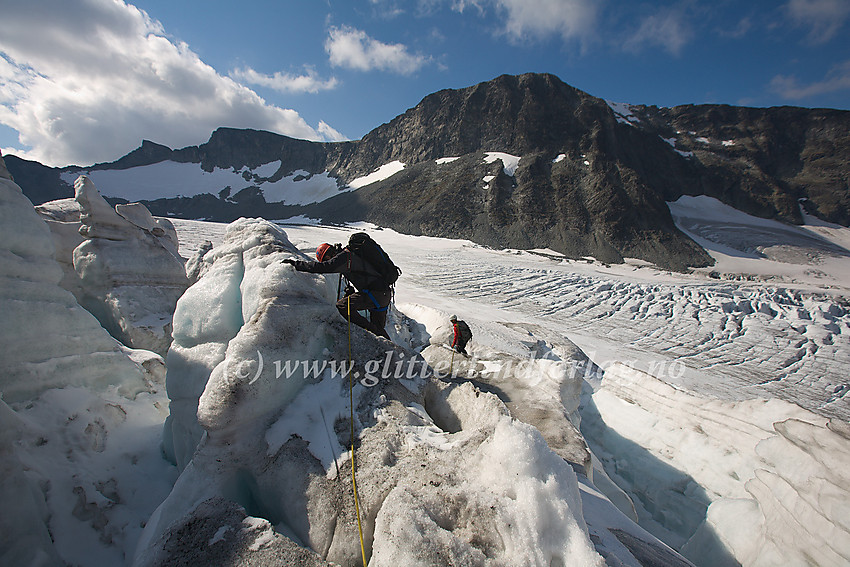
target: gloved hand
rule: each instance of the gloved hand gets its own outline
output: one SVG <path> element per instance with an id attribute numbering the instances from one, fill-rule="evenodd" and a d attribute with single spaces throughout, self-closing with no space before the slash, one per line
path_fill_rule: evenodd
<path id="1" fill-rule="evenodd" d="M 344 295 L 346 297 L 347 297 L 355 293 L 356 293 L 356 289 L 353 286 L 349 285 L 345 288 Z"/>
<path id="2" fill-rule="evenodd" d="M 291 258 L 286 258 L 282 260 L 283 263 L 295 266 L 295 260 Z"/>

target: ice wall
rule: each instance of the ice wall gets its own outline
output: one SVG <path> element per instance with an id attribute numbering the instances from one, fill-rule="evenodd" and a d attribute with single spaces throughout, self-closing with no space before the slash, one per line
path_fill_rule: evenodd
<path id="1" fill-rule="evenodd" d="M 298 254 L 281 229 L 265 221 L 241 219 L 230 226 L 222 245 L 205 252 L 199 260 L 198 281 L 180 298 L 174 318 L 174 342 L 168 356 L 168 386 L 172 412 L 163 437 L 183 471 L 170 495 L 148 522 L 136 554 L 136 565 L 153 565 L 167 548 L 180 555 L 174 560 L 197 561 L 198 550 L 172 547 L 177 537 L 198 540 L 191 530 L 212 531 L 207 518 L 211 501 L 237 503 L 257 525 L 267 525 L 333 564 L 359 565 L 360 550 L 346 447 L 353 426 L 365 547 L 371 565 L 493 564 L 602 565 L 583 520 L 580 488 L 572 467 L 549 449 L 539 431 L 512 418 L 501 400 L 468 384 L 448 384 L 424 377 L 425 361 L 414 352 L 355 327 L 350 330 L 335 308 L 336 278 L 296 272 L 281 260 Z M 244 545 L 228 538 L 245 538 L 234 519 L 222 522 L 208 544 L 232 546 L 234 562 L 247 565 L 266 544 Z M 348 383 L 340 370 L 350 358 L 353 364 L 354 423 L 348 416 Z M 279 536 L 271 533 L 263 541 L 276 550 Z"/>
<path id="2" fill-rule="evenodd" d="M 94 474 L 81 461 L 79 454 L 88 452 L 63 432 L 53 435 L 46 424 L 49 419 L 57 428 L 77 426 L 91 433 L 96 442 L 88 446 L 89 453 L 102 452 L 107 432 L 98 429 L 104 422 L 87 421 L 78 414 L 45 401 L 51 392 L 61 391 L 71 397 L 87 389 L 95 395 L 143 397 L 140 393 L 155 389 L 163 360 L 153 353 L 129 350 L 111 337 L 88 311 L 80 307 L 72 294 L 59 286 L 63 271 L 54 259 L 54 243 L 51 233 L 32 205 L 8 175 L 0 157 L 0 307 L 4 316 L 0 318 L 0 368 L 0 508 L 0 565 L 58 565 L 69 560 L 57 552 L 59 539 L 71 537 L 72 511 L 82 518 L 92 510 L 76 491 L 86 486 L 95 491 L 84 479 L 111 472 L 100 469 Z M 38 408 L 47 408 L 37 419 L 24 419 Z M 31 459 L 33 453 L 50 455 L 46 460 Z M 117 411 L 114 403 L 103 405 L 106 410 Z M 116 447 L 124 457 L 128 447 Z M 71 505 L 58 511 L 60 501 Z M 139 438 L 138 427 L 130 437 Z"/>
<path id="3" fill-rule="evenodd" d="M 171 317 L 177 300 L 188 286 L 182 258 L 178 254 L 176 232 L 168 219 L 155 219 L 143 205 L 136 203 L 111 207 L 100 195 L 91 180 L 83 176 L 75 182 L 75 199 L 80 207 L 80 234 L 86 239 L 73 249 L 73 266 L 80 279 L 78 297 L 81 304 L 94 314 L 107 330 L 127 346 L 149 350 L 165 355 L 171 340 Z"/>
<path id="4" fill-rule="evenodd" d="M 584 399 L 582 430 L 611 477 L 634 498 L 642 525 L 678 548 L 697 565 L 774 565 L 847 565 L 850 536 L 848 480 L 848 432 L 845 422 L 831 421 L 785 401 L 754 399 L 734 402 L 705 398 L 677 389 L 644 372 L 617 363 L 606 369 L 600 388 Z"/>
<path id="5" fill-rule="evenodd" d="M 0 355 L 3 371 L 0 375 L 0 389 L 6 403 L 32 399 L 49 388 L 75 385 L 102 388 L 112 385 L 119 386 L 125 393 L 130 394 L 146 389 L 145 371 L 127 356 L 119 343 L 109 336 L 91 314 L 79 306 L 73 295 L 58 285 L 64 274 L 54 258 L 54 244 L 50 231 L 34 210 L 32 204 L 9 177 L 0 177 L 0 301 L 4 313 L 0 320 L 0 340 L 4 347 Z"/>
<path id="6" fill-rule="evenodd" d="M 49 202 L 36 206 L 35 209 L 47 225 L 53 237 L 55 250 L 55 258 L 63 271 L 63 277 L 60 281 L 60 286 L 72 293 L 78 298 L 82 296 L 82 283 L 73 265 L 73 250 L 86 240 L 78 231 L 81 227 L 80 218 L 80 204 L 74 198 L 68 198 Z"/>
<path id="7" fill-rule="evenodd" d="M 850 457 L 847 453 L 850 429 L 846 423 L 833 420 L 823 425 L 790 418 L 774 425 L 777 434 L 759 443 L 755 451 L 763 462 L 745 486 L 749 498 L 727 498 L 713 502 L 708 510 L 706 521 L 684 549 L 689 555 L 700 556 L 705 564 L 721 564 L 711 543 L 718 538 L 742 565 L 760 567 L 787 565 L 841 566 L 850 563 L 850 499 L 847 494 L 850 483 Z"/>
<path id="8" fill-rule="evenodd" d="M 241 427 L 247 422 L 283 406 L 302 384 L 297 378 L 248 382 L 239 377 L 258 372 L 261 359 L 268 361 L 266 371 L 274 371 L 274 361 L 324 359 L 322 352 L 330 342 L 325 326 L 339 316 L 330 301 L 337 289 L 324 279 L 298 274 L 280 260 L 299 254 L 281 229 L 267 221 L 241 218 L 229 227 L 223 243 L 197 259 L 199 279 L 178 301 L 174 315 L 174 341 L 167 357 L 167 387 L 170 400 L 170 415 L 165 425 L 164 442 L 167 454 L 183 469 L 188 463 L 206 427 L 210 431 Z"/>
<path id="9" fill-rule="evenodd" d="M 14 443 L 26 426 L 13 410 L 0 400 L 0 480 L 0 501 L 3 505 L 3 512 L 0 516 L 0 532 L 2 536 L 0 547 L 0 565 L 56 565 L 63 564 L 54 547 L 47 525 L 49 513 L 42 493 L 28 477 L 24 467 L 14 450 Z"/>

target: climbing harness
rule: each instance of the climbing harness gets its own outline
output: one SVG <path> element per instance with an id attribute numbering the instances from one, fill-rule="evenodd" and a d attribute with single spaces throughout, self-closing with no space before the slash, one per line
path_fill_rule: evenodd
<path id="1" fill-rule="evenodd" d="M 388 306 L 381 306 L 369 289 L 363 290 L 363 291 L 371 300 L 375 306 L 374 312 L 375 311 L 383 312 L 388 310 Z"/>
<path id="2" fill-rule="evenodd" d="M 354 499 L 360 543 L 362 563 L 363 567 L 367 567 L 361 520 L 360 515 L 359 499 L 357 491 L 355 467 L 354 440 L 353 380 L 353 361 L 351 347 L 351 319 L 350 296 L 347 298 L 348 340 L 349 376 L 350 417 L 350 450 L 352 481 Z"/>

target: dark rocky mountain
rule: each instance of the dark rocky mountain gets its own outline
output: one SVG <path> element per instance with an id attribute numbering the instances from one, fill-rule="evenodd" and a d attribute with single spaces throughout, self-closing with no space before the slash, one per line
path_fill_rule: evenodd
<path id="1" fill-rule="evenodd" d="M 635 256 L 672 269 L 711 264 L 708 254 L 675 227 L 666 203 L 683 195 L 709 195 L 750 214 L 801 223 L 800 200 L 804 200 L 809 212 L 830 221 L 850 226 L 850 111 L 783 107 L 762 109 L 712 105 L 665 108 L 609 104 L 544 73 L 502 77 L 464 89 L 440 91 L 424 98 L 418 105 L 354 142 L 315 143 L 252 130 L 218 129 L 205 145 L 174 150 L 145 140 L 140 148 L 111 164 L 100 164 L 88 169 L 124 169 L 166 160 L 199 163 L 203 169 L 252 167 L 281 159 L 277 178 L 302 170 L 315 175 L 327 171 L 340 186 L 397 159 L 407 166 L 393 177 L 312 205 L 301 206 L 267 203 L 260 188 L 247 188 L 238 193 L 146 201 L 154 214 L 226 220 L 248 215 L 279 219 L 301 213 L 334 222 L 365 220 L 408 233 L 467 238 L 486 245 L 517 248 L 550 248 L 574 257 L 590 255 L 611 263 Z M 34 203 L 71 194 L 58 170 L 7 157 L 8 168 Z M 502 152 L 521 157 L 516 171 L 506 172 L 501 160 L 486 163 L 485 152 Z M 458 157 L 452 162 L 437 164 L 436 159 Z"/>

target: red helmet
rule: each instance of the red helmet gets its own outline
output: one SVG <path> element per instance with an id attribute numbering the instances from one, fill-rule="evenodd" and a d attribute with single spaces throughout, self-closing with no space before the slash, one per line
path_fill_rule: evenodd
<path id="1" fill-rule="evenodd" d="M 322 262 L 326 259 L 327 253 L 333 249 L 332 245 L 328 243 L 322 243 L 316 250 L 316 256 L 318 261 Z M 331 253 L 331 256 L 328 256 L 328 259 L 334 256 Z"/>

